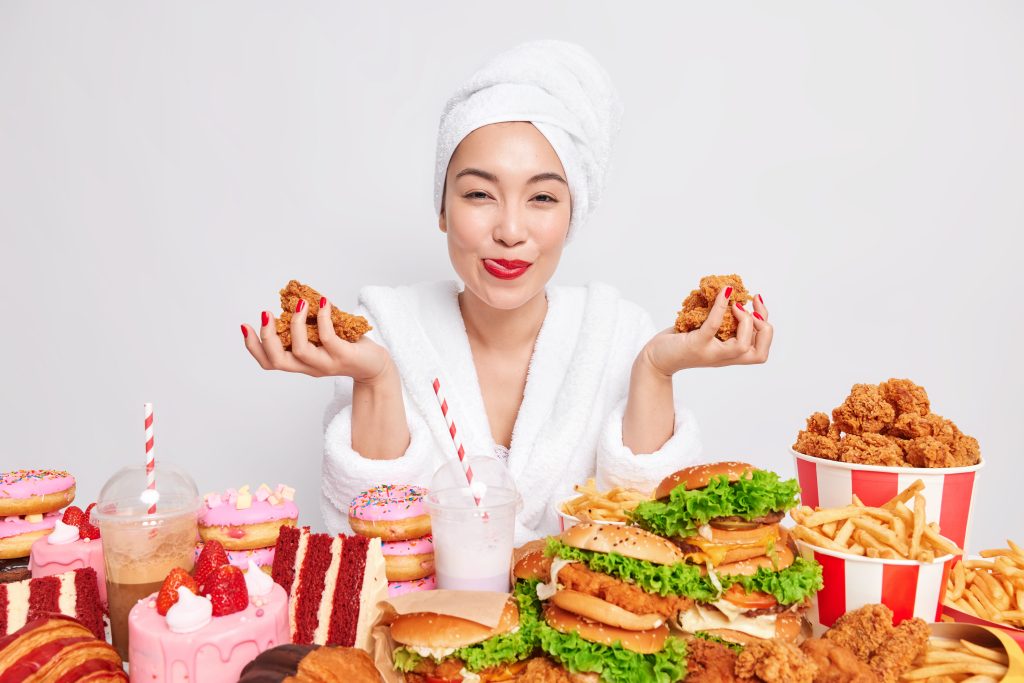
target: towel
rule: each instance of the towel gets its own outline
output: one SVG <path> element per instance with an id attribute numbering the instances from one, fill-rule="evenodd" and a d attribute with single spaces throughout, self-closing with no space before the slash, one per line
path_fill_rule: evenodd
<path id="1" fill-rule="evenodd" d="M 554 40 L 542 40 L 524 43 L 498 55 L 479 70 L 449 98 L 440 120 L 437 145 L 434 193 L 435 212 L 440 213 L 448 165 L 459 142 L 475 129 L 493 123 L 513 121 L 529 121 L 544 135 L 560 159 L 566 174 L 572 203 L 568 237 L 573 235 L 599 203 L 608 169 L 613 141 L 621 125 L 622 104 L 608 74 L 589 52 L 577 44 Z"/>

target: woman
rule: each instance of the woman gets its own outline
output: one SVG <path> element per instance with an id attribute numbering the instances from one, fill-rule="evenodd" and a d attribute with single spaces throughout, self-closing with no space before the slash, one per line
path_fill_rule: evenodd
<path id="1" fill-rule="evenodd" d="M 465 287 L 449 282 L 394 288 L 368 287 L 361 290 L 359 312 L 375 329 L 354 344 L 337 338 L 329 320 L 330 302 L 323 302 L 317 319 L 322 347 L 308 343 L 302 315 L 292 317 L 292 352 L 283 351 L 272 316 L 264 311 L 259 337 L 243 325 L 246 347 L 263 368 L 352 379 L 339 381 L 326 421 L 321 509 L 330 532 L 348 531 L 347 504 L 361 489 L 383 482 L 429 485 L 433 471 L 455 453 L 430 382 L 439 377 L 456 417 L 463 443 L 470 454 L 495 454 L 505 459 L 525 502 L 517 522 L 516 543 L 557 532 L 556 503 L 572 493 L 572 485 L 595 475 L 600 486 L 625 485 L 650 490 L 667 474 L 695 462 L 700 454 L 698 430 L 691 413 L 680 406 L 673 392 L 673 374 L 689 368 L 761 363 L 767 359 L 773 333 L 763 301 L 757 296 L 751 313 L 733 304 L 738 336 L 723 343 L 714 336 L 729 305 L 727 291 L 720 292 L 704 327 L 682 335 L 671 329 L 657 333 L 649 315 L 606 286 L 548 287 L 568 238 L 579 231 L 599 198 L 622 108 L 606 73 L 583 48 L 560 41 L 540 41 L 520 45 L 492 60 L 451 97 L 440 120 L 434 201 L 453 267 Z"/>

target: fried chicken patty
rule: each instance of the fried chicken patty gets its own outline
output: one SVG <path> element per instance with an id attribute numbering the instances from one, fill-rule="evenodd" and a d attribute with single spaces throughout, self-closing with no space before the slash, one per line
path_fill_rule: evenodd
<path id="1" fill-rule="evenodd" d="M 636 614 L 659 614 L 669 619 L 686 610 L 694 603 L 692 599 L 680 596 L 662 596 L 646 592 L 642 588 L 607 575 L 593 571 L 578 563 L 572 563 L 562 568 L 558 575 L 558 582 L 568 589 L 592 595 Z"/>

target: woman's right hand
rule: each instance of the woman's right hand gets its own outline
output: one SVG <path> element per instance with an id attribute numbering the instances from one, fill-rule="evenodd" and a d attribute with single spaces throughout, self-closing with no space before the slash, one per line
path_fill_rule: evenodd
<path id="1" fill-rule="evenodd" d="M 317 318 L 317 326 L 322 346 L 316 346 L 308 340 L 306 328 L 306 315 L 302 314 L 307 304 L 301 298 L 290 325 L 292 344 L 292 351 L 286 351 L 276 331 L 276 319 L 266 311 L 262 311 L 259 335 L 248 325 L 241 325 L 246 348 L 263 369 L 300 373 L 315 377 L 334 376 L 348 376 L 358 383 L 371 384 L 385 375 L 392 362 L 388 351 L 365 336 L 353 343 L 340 338 L 334 330 L 330 315 L 331 304 L 322 297 Z"/>

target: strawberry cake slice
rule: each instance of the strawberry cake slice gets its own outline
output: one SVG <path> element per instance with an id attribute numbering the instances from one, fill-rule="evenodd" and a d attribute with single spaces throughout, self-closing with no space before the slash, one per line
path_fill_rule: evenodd
<path id="1" fill-rule="evenodd" d="M 244 666 L 264 650 L 289 642 L 288 617 L 288 595 L 268 575 L 252 564 L 246 573 L 229 563 L 225 550 L 218 541 L 210 540 L 204 546 L 192 575 L 181 569 L 175 569 L 167 576 L 159 592 L 139 601 L 129 614 L 129 663 L 132 679 L 154 683 L 175 683 L 237 680 Z"/>
<path id="2" fill-rule="evenodd" d="M 32 544 L 29 565 L 32 578 L 51 576 L 75 569 L 90 567 L 97 573 L 97 586 L 101 602 L 105 607 L 107 603 L 105 568 L 99 530 L 97 526 L 91 523 L 91 512 L 96 503 L 92 503 L 84 512 L 76 506 L 71 506 L 64 511 L 62 518 L 56 521 L 53 530 L 48 535 L 38 539 Z"/>
<path id="3" fill-rule="evenodd" d="M 87 567 L 44 578 L 35 578 L 0 585 L 0 637 L 20 630 L 27 622 L 44 615 L 61 614 L 76 619 L 101 640 L 104 636 L 103 616 L 97 589 L 97 574 L 92 568 Z"/>

